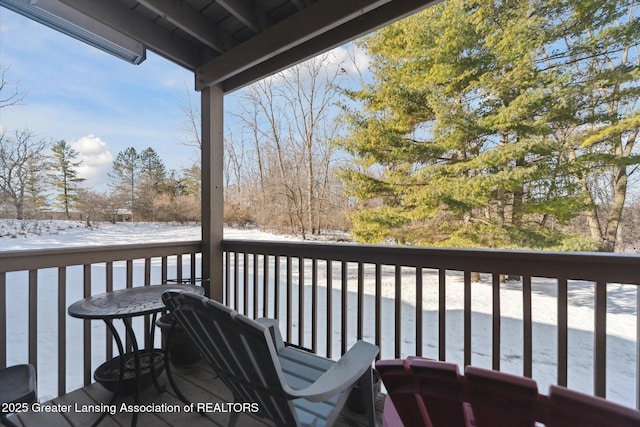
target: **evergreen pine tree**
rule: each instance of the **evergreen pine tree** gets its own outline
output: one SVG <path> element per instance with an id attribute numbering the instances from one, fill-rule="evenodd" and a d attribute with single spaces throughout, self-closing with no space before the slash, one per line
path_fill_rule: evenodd
<path id="1" fill-rule="evenodd" d="M 49 166 L 51 182 L 57 194 L 55 197 L 57 206 L 63 207 L 66 219 L 70 219 L 70 211 L 76 203 L 79 185 L 86 180 L 80 177 L 77 169 L 83 162 L 77 160 L 79 153 L 75 150 L 64 140 L 60 140 L 52 146 L 53 159 Z"/>
<path id="2" fill-rule="evenodd" d="M 594 204 L 581 189 L 581 176 L 593 176 L 589 169 L 594 157 L 586 148 L 597 138 L 609 139 L 607 129 L 620 133 L 620 122 L 625 123 L 623 139 L 627 148 L 638 127 L 637 114 L 627 101 L 626 110 L 600 107 L 601 115 L 590 118 L 589 111 L 596 111 L 596 87 L 601 90 L 609 75 L 608 94 L 624 93 L 625 101 L 637 100 L 637 67 L 615 67 L 616 74 L 602 66 L 586 80 L 576 74 L 574 62 L 579 55 L 605 63 L 611 54 L 589 48 L 590 43 L 613 51 L 629 53 L 624 46 L 638 45 L 637 18 L 618 25 L 623 0 L 612 8 L 602 2 L 583 4 L 565 1 L 532 2 L 480 0 L 475 1 L 449 0 L 371 35 L 363 43 L 372 59 L 373 82 L 360 90 L 348 92 L 363 108 L 353 109 L 347 117 L 351 131 L 341 145 L 358 159 L 355 167 L 343 171 L 343 177 L 352 194 L 361 202 L 354 218 L 354 233 L 361 241 L 374 242 L 390 239 L 405 243 L 456 246 L 554 248 L 559 249 L 595 249 L 593 241 L 562 232 L 560 226 Z M 585 133 L 585 123 L 593 123 L 597 132 Z M 629 165 L 633 155 L 617 161 Z M 581 14 L 591 14 L 588 20 L 578 22 Z M 611 149 L 605 157 L 611 161 L 616 151 Z M 607 120 L 604 111 L 616 118 Z"/>

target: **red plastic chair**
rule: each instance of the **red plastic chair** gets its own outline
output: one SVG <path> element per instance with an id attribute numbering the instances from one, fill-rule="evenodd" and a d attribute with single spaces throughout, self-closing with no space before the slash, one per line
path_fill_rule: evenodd
<path id="1" fill-rule="evenodd" d="M 416 394 L 416 384 L 409 368 L 406 360 L 402 359 L 391 359 L 389 360 L 379 360 L 376 364 L 376 368 L 384 384 L 387 391 L 387 397 L 385 403 L 383 415 L 383 425 L 386 427 L 419 426 L 432 427 L 423 404 Z"/>
<path id="2" fill-rule="evenodd" d="M 376 367 L 388 392 L 383 414 L 383 425 L 389 427 L 393 426 L 460 427 L 468 427 L 473 424 L 473 415 L 468 404 L 463 401 L 464 395 L 464 382 L 456 364 L 443 362 L 417 357 L 410 357 L 405 360 L 381 360 L 376 363 Z"/>
<path id="3" fill-rule="evenodd" d="M 408 362 L 417 384 L 419 394 L 425 407 L 429 418 L 433 427 L 467 427 L 473 423 L 473 415 L 468 404 L 464 403 L 464 388 L 463 377 L 460 375 L 457 364 L 431 360 L 422 358 L 408 358 Z"/>
<path id="4" fill-rule="evenodd" d="M 566 426 L 579 427 L 640 427 L 640 411 L 619 405 L 601 398 L 570 390 L 566 388 L 553 385 L 550 388 L 549 404 L 549 419 L 546 427 L 562 427 Z"/>
<path id="5" fill-rule="evenodd" d="M 466 392 L 467 400 L 471 405 L 476 426 L 481 427 L 531 427 L 535 426 L 538 395 L 536 382 L 529 378 L 517 376 L 501 372 L 469 366 L 465 370 Z"/>

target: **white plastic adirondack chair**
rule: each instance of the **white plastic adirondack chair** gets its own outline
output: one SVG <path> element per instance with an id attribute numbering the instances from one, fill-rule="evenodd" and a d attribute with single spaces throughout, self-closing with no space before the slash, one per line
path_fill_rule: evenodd
<path id="1" fill-rule="evenodd" d="M 277 426 L 329 426 L 333 424 L 354 385 L 359 383 L 362 387 L 370 425 L 375 425 L 373 394 L 372 364 L 379 350 L 377 346 L 360 340 L 337 362 L 323 358 L 308 352 L 284 345 L 276 321 L 271 319 L 252 320 L 213 300 L 187 292 L 169 291 L 163 294 L 163 301 L 170 310 L 174 312 L 179 323 L 187 332 L 233 394 L 235 402 L 259 404 L 258 416 L 271 421 Z M 232 414 L 227 425 L 234 426 L 238 418 L 238 414 Z"/>

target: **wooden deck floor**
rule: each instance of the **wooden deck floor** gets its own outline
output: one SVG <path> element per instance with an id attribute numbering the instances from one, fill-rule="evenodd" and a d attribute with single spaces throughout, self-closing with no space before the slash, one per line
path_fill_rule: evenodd
<path id="1" fill-rule="evenodd" d="M 183 403 L 171 388 L 164 372 L 160 378 L 160 384 L 167 384 L 167 391 L 160 393 L 152 386 L 144 390 L 141 397 L 142 405 L 155 404 L 157 412 L 149 413 L 139 413 L 137 425 L 141 427 L 172 426 L 186 426 L 190 427 L 209 426 L 227 426 L 228 413 L 215 411 L 222 409 L 222 404 L 231 401 L 231 394 L 206 363 L 202 362 L 193 366 L 174 369 L 174 377 L 180 390 L 194 403 L 211 404 L 204 416 L 194 412 L 185 412 Z M 92 425 L 100 414 L 81 411 L 85 408 L 94 409 L 110 401 L 112 394 L 97 383 L 87 386 L 42 404 L 40 412 L 29 412 L 10 416 L 10 421 L 19 427 L 70 427 L 83 427 Z M 133 404 L 133 397 L 128 396 L 117 400 L 115 415 L 108 415 L 99 426 L 109 427 L 130 426 L 133 414 L 122 410 L 122 403 Z M 364 427 L 368 425 L 365 417 L 352 411 L 345 407 L 337 421 L 336 426 L 349 426 Z M 242 415 L 238 421 L 238 426 L 264 426 L 264 423 L 250 415 Z M 381 426 L 380 419 L 383 397 L 379 395 L 376 403 L 377 411 L 377 424 Z M 45 412 L 48 409 L 60 412 Z M 172 413 L 169 408 L 177 408 Z"/>

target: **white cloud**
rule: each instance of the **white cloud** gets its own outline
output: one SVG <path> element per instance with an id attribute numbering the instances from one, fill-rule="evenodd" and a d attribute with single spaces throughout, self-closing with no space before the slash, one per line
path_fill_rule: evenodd
<path id="1" fill-rule="evenodd" d="M 89 188 L 102 187 L 106 184 L 107 175 L 112 165 L 114 158 L 107 145 L 100 137 L 91 134 L 82 137 L 75 141 L 70 142 L 71 147 L 78 152 L 78 160 L 82 162 L 78 170 L 79 176 L 86 179 L 85 186 Z"/>

